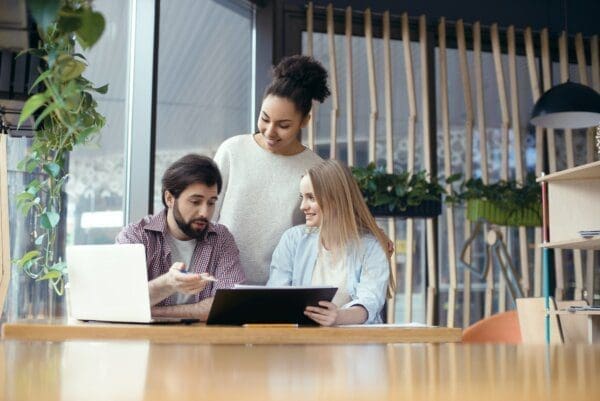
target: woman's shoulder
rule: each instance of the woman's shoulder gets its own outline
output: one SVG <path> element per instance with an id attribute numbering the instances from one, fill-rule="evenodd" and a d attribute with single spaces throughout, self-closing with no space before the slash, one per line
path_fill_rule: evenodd
<path id="1" fill-rule="evenodd" d="M 365 233 L 360 235 L 360 240 L 363 247 L 363 248 L 377 252 L 381 251 L 381 253 L 385 254 L 385 250 L 382 248 L 380 243 L 376 236 L 371 233 Z"/>
<path id="2" fill-rule="evenodd" d="M 230 137 L 223 141 L 219 147 L 219 150 L 236 148 L 241 147 L 245 147 L 250 145 L 254 142 L 251 134 L 243 134 L 241 135 L 237 135 Z"/>
<path id="3" fill-rule="evenodd" d="M 306 147 L 302 152 L 297 155 L 306 163 L 307 167 L 311 167 L 318 164 L 322 162 L 323 160 L 317 153 L 310 149 Z"/>
<path id="4" fill-rule="evenodd" d="M 309 238 L 313 236 L 318 236 L 318 228 L 309 227 L 304 224 L 300 224 L 302 225 L 297 225 L 292 227 L 288 229 L 284 232 L 283 237 L 291 241 L 296 241 L 300 240 L 304 238 Z"/>

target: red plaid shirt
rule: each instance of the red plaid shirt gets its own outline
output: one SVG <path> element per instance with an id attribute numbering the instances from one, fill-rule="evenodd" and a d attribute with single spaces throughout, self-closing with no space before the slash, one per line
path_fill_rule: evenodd
<path id="1" fill-rule="evenodd" d="M 236 284 L 244 281 L 245 277 L 239 259 L 239 252 L 232 235 L 224 225 L 211 223 L 210 222 L 206 237 L 202 240 L 198 240 L 192 256 L 191 266 L 187 266 L 188 271 L 196 273 L 209 273 L 219 280 L 209 283 L 202 291 L 194 296 L 194 302 L 198 302 L 203 299 L 214 296 L 218 288 L 231 288 Z M 142 243 L 145 247 L 148 276 L 149 281 L 154 279 L 166 273 L 172 265 L 170 246 L 166 238 L 168 230 L 166 214 L 166 208 L 163 211 L 155 215 L 148 216 L 136 223 L 131 224 L 122 229 L 115 239 L 118 244 Z M 167 306 L 176 304 L 176 294 L 173 294 L 155 306 Z"/>

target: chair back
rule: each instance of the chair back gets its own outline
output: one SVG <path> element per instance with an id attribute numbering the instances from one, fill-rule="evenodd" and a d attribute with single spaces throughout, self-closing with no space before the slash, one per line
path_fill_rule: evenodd
<path id="1" fill-rule="evenodd" d="M 517 344 L 522 342 L 518 316 L 517 312 L 513 310 L 496 314 L 481 320 L 468 327 L 463 331 L 462 342 L 469 343 L 484 343 L 488 342 L 497 343 L 504 343 Z"/>

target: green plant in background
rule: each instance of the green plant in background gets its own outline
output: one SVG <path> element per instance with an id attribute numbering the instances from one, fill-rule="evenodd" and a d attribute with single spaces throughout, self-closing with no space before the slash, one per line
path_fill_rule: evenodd
<path id="1" fill-rule="evenodd" d="M 458 189 L 453 189 L 451 194 L 446 197 L 446 202 L 457 205 L 467 202 L 467 219 L 474 221 L 483 218 L 494 224 L 514 226 L 541 226 L 541 187 L 534 174 L 529 173 L 523 183 L 519 183 L 515 180 L 501 180 L 491 184 L 484 184 L 481 178 L 472 178 L 461 183 Z M 455 175 L 446 179 L 447 184 L 458 181 L 459 176 Z"/>
<path id="2" fill-rule="evenodd" d="M 66 156 L 75 146 L 91 142 L 105 124 L 105 118 L 96 110 L 97 104 L 91 93 L 106 93 L 108 86 L 96 87 L 88 80 L 82 76 L 87 66 L 84 56 L 76 52 L 76 43 L 86 50 L 97 42 L 105 27 L 104 16 L 92 9 L 91 0 L 28 0 L 28 7 L 38 26 L 38 32 L 41 39 L 38 48 L 26 50 L 41 58 L 45 66 L 32 86 L 31 91 L 41 83 L 43 90 L 29 97 L 23 107 L 19 122 L 21 124 L 30 117 L 34 118 L 34 135 L 30 152 L 19 164 L 18 168 L 29 173 L 38 172 L 38 178 L 32 180 L 17 197 L 17 206 L 24 215 L 33 214 L 35 228 L 33 233 L 35 248 L 13 262 L 30 277 L 39 280 L 48 280 L 58 295 L 63 294 L 64 284 L 63 277 L 66 265 L 58 256 L 57 232 L 62 208 L 62 192 L 68 177 L 65 167 Z"/>
<path id="3" fill-rule="evenodd" d="M 377 167 L 374 163 L 370 163 L 367 167 L 351 167 L 352 173 L 355 178 L 368 206 L 372 209 L 382 208 L 391 213 L 399 213 L 407 210 L 409 207 L 418 206 L 427 201 L 441 203 L 441 195 L 445 193 L 444 188 L 438 183 L 436 179 L 428 180 L 428 173 L 425 171 L 420 171 L 413 174 L 410 172 L 402 172 L 398 174 L 387 173 L 383 168 Z"/>

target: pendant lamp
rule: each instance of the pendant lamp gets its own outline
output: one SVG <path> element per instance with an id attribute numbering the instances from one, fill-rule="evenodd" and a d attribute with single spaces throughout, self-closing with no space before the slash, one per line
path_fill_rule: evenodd
<path id="1" fill-rule="evenodd" d="M 600 125 L 600 94 L 593 89 L 585 85 L 571 82 L 567 80 L 567 82 L 554 86 L 547 91 L 538 99 L 533 108 L 531 115 L 531 123 L 540 127 L 557 129 L 565 129 L 586 128 Z M 563 0 L 564 33 L 568 39 L 567 18 L 567 9 L 566 0 Z"/>
<path id="2" fill-rule="evenodd" d="M 543 94 L 535 104 L 531 114 L 531 123 L 545 128 L 555 128 L 564 129 L 585 128 L 600 125 L 600 94 L 588 86 L 568 81 L 564 83 L 554 86 Z"/>

